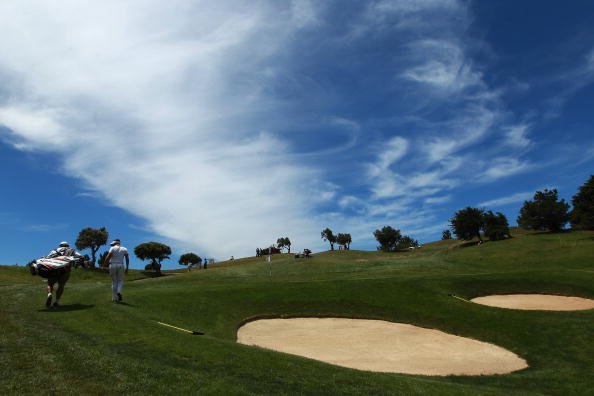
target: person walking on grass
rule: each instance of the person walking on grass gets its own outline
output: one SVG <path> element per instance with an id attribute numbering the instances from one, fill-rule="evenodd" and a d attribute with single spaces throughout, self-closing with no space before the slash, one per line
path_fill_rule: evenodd
<path id="1" fill-rule="evenodd" d="M 72 264 L 70 263 L 63 268 L 58 275 L 47 279 L 47 296 L 45 305 L 48 308 L 52 307 L 52 297 L 54 286 L 58 282 L 58 288 L 56 292 L 56 298 L 53 307 L 58 307 L 60 299 L 64 291 L 65 286 L 70 276 Z M 68 242 L 64 241 L 60 243 L 58 248 L 51 251 L 45 258 L 54 258 L 64 256 L 70 256 L 78 258 L 83 258 L 83 256 L 75 250 L 70 248 Z"/>
<path id="2" fill-rule="evenodd" d="M 117 302 L 123 301 L 122 292 L 124 281 L 124 275 L 128 273 L 129 263 L 129 257 L 127 248 L 123 247 L 119 239 L 115 239 L 110 243 L 111 247 L 104 260 L 103 267 L 109 267 L 109 271 L 112 279 L 112 301 Z M 124 259 L 125 261 L 125 268 L 124 265 Z"/>

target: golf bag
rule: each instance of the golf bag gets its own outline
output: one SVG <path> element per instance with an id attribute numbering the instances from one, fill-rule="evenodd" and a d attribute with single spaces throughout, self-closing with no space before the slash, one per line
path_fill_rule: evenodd
<path id="1" fill-rule="evenodd" d="M 65 273 L 70 271 L 73 264 L 83 259 L 82 257 L 66 256 L 59 256 L 52 258 L 39 258 L 35 263 L 31 264 L 30 269 L 32 275 L 38 275 L 44 278 L 55 278 Z"/>

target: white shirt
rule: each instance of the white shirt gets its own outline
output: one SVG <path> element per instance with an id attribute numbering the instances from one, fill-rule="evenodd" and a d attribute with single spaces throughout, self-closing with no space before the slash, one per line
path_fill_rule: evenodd
<path id="1" fill-rule="evenodd" d="M 128 252 L 126 248 L 122 246 L 118 245 L 115 245 L 110 248 L 109 252 L 110 256 L 110 264 L 123 264 L 124 262 L 124 256 L 128 254 Z"/>

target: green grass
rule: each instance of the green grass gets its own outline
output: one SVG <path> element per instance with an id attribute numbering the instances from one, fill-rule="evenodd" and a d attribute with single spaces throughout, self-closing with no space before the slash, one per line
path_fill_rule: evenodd
<path id="1" fill-rule="evenodd" d="M 262 394 L 511 395 L 579 395 L 594 394 L 594 310 L 575 312 L 552 312 L 507 310 L 471 304 L 447 296 L 450 292 L 466 298 L 493 293 L 535 292 L 594 297 L 594 232 L 539 234 L 515 231 L 513 239 L 470 247 L 455 240 L 435 242 L 413 252 L 391 253 L 356 251 L 322 252 L 307 260 L 295 260 L 292 255 L 275 255 L 270 266 L 261 258 L 238 259 L 213 265 L 208 268 L 149 280 L 150 273 L 131 271 L 124 289 L 125 304 L 111 304 L 109 276 L 103 271 L 74 270 L 58 310 L 45 310 L 44 284 L 21 267 L 0 267 L 0 368 L 2 375 L 0 394 Z M 250 317 L 314 315 L 371 318 L 410 323 L 488 342 L 507 348 L 528 361 L 529 368 L 512 374 L 471 377 L 461 376 L 435 377 L 363 372 L 235 343 L 237 327 Z M 203 336 L 193 336 L 158 325 L 157 321 L 207 333 Z"/>

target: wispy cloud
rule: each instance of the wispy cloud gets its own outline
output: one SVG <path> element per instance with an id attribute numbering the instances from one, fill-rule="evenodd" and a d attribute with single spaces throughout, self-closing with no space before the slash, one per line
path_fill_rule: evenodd
<path id="1" fill-rule="evenodd" d="M 85 190 L 77 195 L 105 200 L 142 218 L 151 232 L 215 256 L 252 254 L 253 249 L 284 235 L 308 247 L 320 246 L 319 229 L 331 225 L 369 240 L 371 230 L 386 224 L 414 230 L 432 230 L 444 223 L 430 210 L 455 200 L 457 189 L 500 180 L 532 170 L 538 165 L 523 156 L 534 147 L 538 128 L 530 118 L 515 117 L 502 100 L 502 88 L 493 86 L 476 55 L 483 45 L 479 39 L 469 37 L 473 20 L 468 2 L 452 0 L 385 0 L 353 3 L 295 0 L 290 2 L 262 1 L 149 2 L 108 0 L 100 2 L 0 2 L 0 47 L 0 126 L 0 138 L 20 150 L 41 150 L 56 153 L 56 161 L 67 175 L 80 179 Z M 591 52 L 581 70 L 591 70 L 594 57 Z M 529 89 L 526 83 L 514 80 L 513 85 Z"/>
<path id="2" fill-rule="evenodd" d="M 520 124 L 510 127 L 506 132 L 506 136 L 507 142 L 510 146 L 515 147 L 524 148 L 529 146 L 531 142 L 527 135 L 529 129 L 529 125 L 524 124 Z"/>
<path id="3" fill-rule="evenodd" d="M 90 192 L 86 191 L 88 192 L 80 192 L 76 193 L 76 196 L 79 197 L 86 198 L 101 199 L 102 197 L 102 195 L 98 192 Z"/>
<path id="4" fill-rule="evenodd" d="M 520 192 L 507 196 L 479 203 L 477 206 L 486 208 L 495 207 L 495 208 L 500 207 L 511 204 L 513 204 L 529 200 L 533 197 L 534 193 L 533 191 L 531 192 Z"/>
<path id="5" fill-rule="evenodd" d="M 316 101 L 316 95 L 334 95 L 321 85 L 328 83 L 308 76 L 290 54 L 315 36 L 307 36 L 311 29 L 326 29 L 329 6 L 307 1 L 294 1 L 285 6 L 274 2 L 210 4 L 208 8 L 182 3 L 167 8 L 156 2 L 142 5 L 107 1 L 99 4 L 62 3 L 51 7 L 39 2 L 33 9 L 5 2 L 0 9 L 5 33 L 0 41 L 6 52 L 16 56 L 0 57 L 0 69 L 22 82 L 5 89 L 11 103 L 0 104 L 0 123 L 11 131 L 3 136 L 19 149 L 47 150 L 63 154 L 65 172 L 83 180 L 90 189 L 98 191 L 112 203 L 145 218 L 153 231 L 186 244 L 193 243 L 218 255 L 253 251 L 253 247 L 293 230 L 293 239 L 311 241 L 322 221 L 316 214 L 316 206 L 336 204 L 337 209 L 357 206 L 375 219 L 388 219 L 398 208 L 374 202 L 369 206 L 359 204 L 366 200 L 342 198 L 340 185 L 324 176 L 329 172 L 314 162 L 354 149 L 362 133 L 361 122 L 335 112 L 315 114 L 319 127 L 344 131 L 340 145 L 304 150 L 294 142 L 311 143 L 289 133 L 300 122 L 286 119 L 303 111 L 304 94 Z M 430 24 L 421 22 L 426 15 L 445 12 L 466 19 L 466 6 L 456 1 L 383 1 L 367 3 L 355 22 L 329 40 L 352 35 L 354 25 L 376 35 L 390 35 L 391 28 L 415 34 L 420 28 L 425 38 L 403 41 L 399 48 L 403 70 L 393 77 L 434 90 L 461 94 L 481 88 L 481 75 L 469 61 L 459 40 L 462 29 L 450 20 L 442 22 L 437 33 Z M 428 154 L 437 165 L 403 176 L 397 166 L 412 151 L 423 152 L 417 140 L 389 135 L 367 168 L 377 185 L 371 189 L 376 197 L 430 196 L 459 183 L 447 176 L 456 160 L 451 154 L 483 135 L 491 116 L 482 104 L 447 122 L 448 131 L 465 128 L 451 148 L 436 136 L 430 138 Z M 369 39 L 336 42 L 356 49 Z M 241 237 L 228 240 L 229 229 Z M 28 36 L 18 34 L 27 25 Z M 374 150 L 366 146 L 360 153 Z M 438 33 L 453 30 L 445 36 Z"/>
<path id="6" fill-rule="evenodd" d="M 288 227 L 295 230 L 295 238 L 309 239 L 318 227 L 308 214 L 311 210 L 309 187 L 317 170 L 291 161 L 287 144 L 273 133 L 264 133 L 267 117 L 287 104 L 264 91 L 276 82 L 261 71 L 264 64 L 279 70 L 283 67 L 282 57 L 274 58 L 294 32 L 315 21 L 315 16 L 307 2 L 296 2 L 286 10 L 270 4 L 210 4 L 208 9 L 182 3 L 165 7 L 157 3 L 107 2 L 97 3 L 64 2 L 58 5 L 3 3 L 0 7 L 0 24 L 4 27 L 0 43 L 9 56 L 0 56 L 0 69 L 16 76 L 23 84 L 3 93 L 12 100 L 0 104 L 0 123 L 10 130 L 11 136 L 3 136 L 20 149 L 50 150 L 68 157 L 63 166 L 68 174 L 82 179 L 91 188 L 101 192 L 113 203 L 146 219 L 152 230 L 166 237 L 193 244 L 216 255 L 226 255 L 230 252 L 251 253 L 252 248 L 286 233 Z M 39 225 L 28 230 L 46 230 L 47 226 Z M 226 238 L 230 229 L 237 238 Z M 26 26 L 28 35 L 20 34 Z"/>
<path id="7" fill-rule="evenodd" d="M 449 202 L 452 200 L 452 196 L 450 195 L 446 195 L 444 196 L 430 197 L 425 199 L 425 202 L 428 204 L 440 204 L 444 203 Z"/>
<path id="8" fill-rule="evenodd" d="M 521 173 L 526 172 L 534 166 L 527 161 L 523 161 L 512 157 L 500 157 L 487 161 L 487 168 L 478 176 L 478 180 L 484 182 L 490 182 Z"/>
<path id="9" fill-rule="evenodd" d="M 402 73 L 402 77 L 418 83 L 426 84 L 432 88 L 442 91 L 446 94 L 458 93 L 475 86 L 482 84 L 482 77 L 480 72 L 475 71 L 465 56 L 461 47 L 455 43 L 443 40 L 429 39 L 431 40 L 420 40 L 410 44 L 411 50 L 417 53 L 419 58 L 421 58 L 421 64 L 412 67 Z"/>

